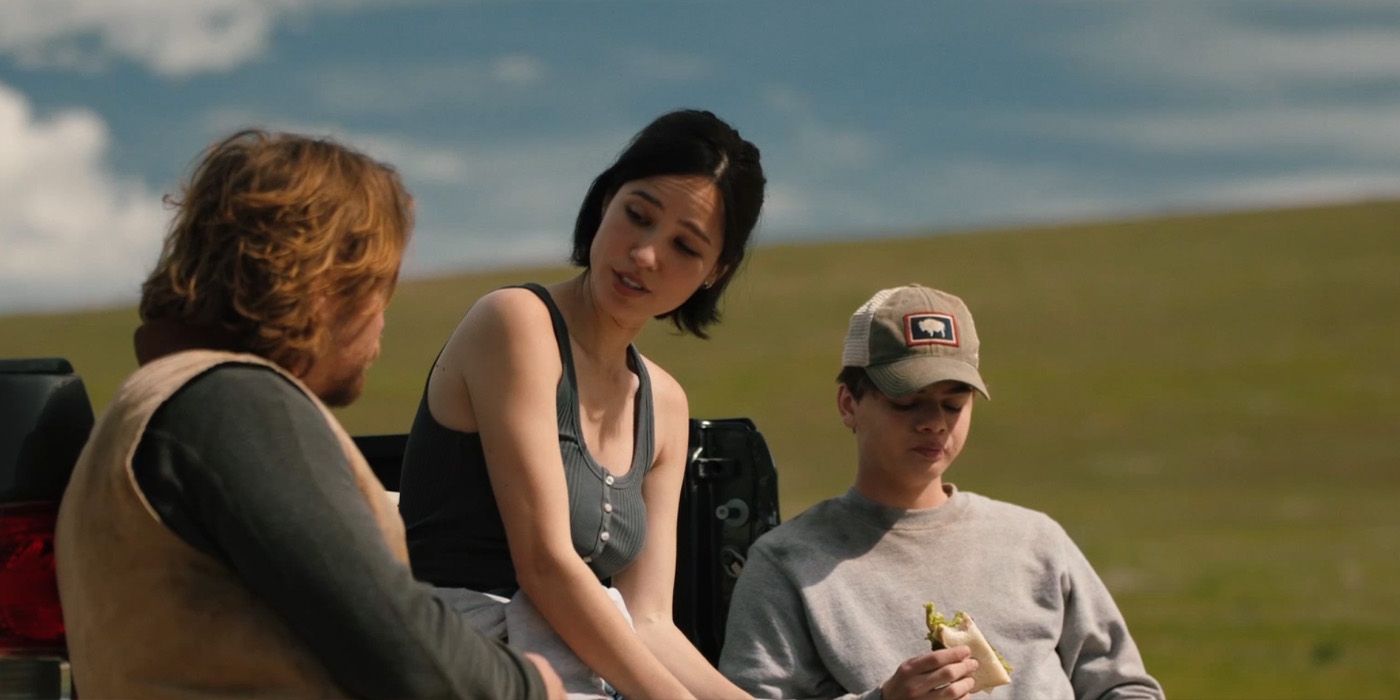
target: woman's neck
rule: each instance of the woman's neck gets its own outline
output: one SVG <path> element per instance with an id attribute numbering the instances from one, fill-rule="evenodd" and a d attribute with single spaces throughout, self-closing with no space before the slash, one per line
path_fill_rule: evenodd
<path id="1" fill-rule="evenodd" d="M 633 343 L 642 330 L 642 326 L 630 327 L 599 308 L 590 288 L 590 272 L 586 270 L 575 278 L 552 286 L 550 290 L 567 324 L 572 342 L 595 364 L 606 367 L 616 365 L 625 370 L 627 359 L 626 348 Z"/>

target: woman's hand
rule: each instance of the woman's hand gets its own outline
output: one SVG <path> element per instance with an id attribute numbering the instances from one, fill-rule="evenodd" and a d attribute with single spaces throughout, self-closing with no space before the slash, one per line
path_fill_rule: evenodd
<path id="1" fill-rule="evenodd" d="M 654 363 L 645 360 L 652 383 L 658 449 L 654 465 L 643 483 L 643 495 L 647 510 L 647 539 L 643 550 L 631 566 L 614 576 L 613 583 L 622 592 L 638 634 L 672 674 L 698 697 L 717 700 L 750 697 L 717 671 L 674 624 L 673 605 L 679 501 L 688 456 L 689 414 L 687 398 L 676 380 Z"/>

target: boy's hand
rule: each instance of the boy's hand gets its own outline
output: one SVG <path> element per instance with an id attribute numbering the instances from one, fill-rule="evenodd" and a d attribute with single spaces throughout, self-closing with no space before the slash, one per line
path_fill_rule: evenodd
<path id="1" fill-rule="evenodd" d="M 916 699 L 959 700 L 967 697 L 974 688 L 974 682 L 970 675 L 978 666 L 978 662 L 970 657 L 970 649 L 965 646 L 956 646 L 913 657 L 900 664 L 891 677 L 882 685 L 881 690 L 884 700 L 907 700 Z"/>

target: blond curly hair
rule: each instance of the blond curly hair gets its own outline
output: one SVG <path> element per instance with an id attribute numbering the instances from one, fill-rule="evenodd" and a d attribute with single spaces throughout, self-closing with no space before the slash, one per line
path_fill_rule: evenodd
<path id="1" fill-rule="evenodd" d="M 143 321 L 169 319 L 196 326 L 217 328 L 233 335 L 241 349 L 264 357 L 295 372 L 307 369 L 329 342 L 328 321 L 362 308 L 374 294 L 391 295 L 412 226 L 412 200 L 394 168 L 330 140 L 253 129 L 240 131 L 214 144 L 203 153 L 181 195 L 166 200 L 178 209 L 156 266 L 143 285 L 139 311 Z"/>

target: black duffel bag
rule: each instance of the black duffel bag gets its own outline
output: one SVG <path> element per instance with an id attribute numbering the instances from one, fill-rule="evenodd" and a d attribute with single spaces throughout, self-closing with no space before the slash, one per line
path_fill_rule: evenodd
<path id="1" fill-rule="evenodd" d="M 750 544 L 780 522 L 776 471 L 767 444 L 750 419 L 690 420 L 689 456 L 679 510 L 676 583 L 673 607 L 675 622 L 708 660 L 715 664 L 723 642 L 726 619 L 735 582 L 743 568 Z"/>

